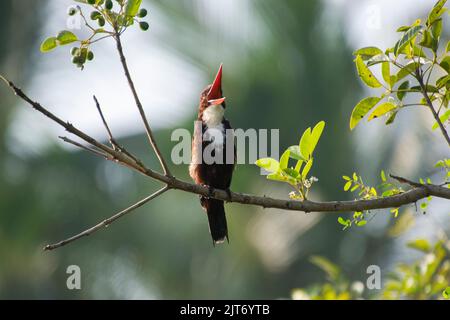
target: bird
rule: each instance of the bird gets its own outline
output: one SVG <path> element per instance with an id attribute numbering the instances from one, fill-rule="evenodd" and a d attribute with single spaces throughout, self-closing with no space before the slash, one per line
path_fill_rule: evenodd
<path id="1" fill-rule="evenodd" d="M 207 186 L 211 196 L 215 188 L 225 190 L 231 199 L 231 194 L 230 187 L 236 160 L 236 151 L 233 132 L 230 122 L 224 116 L 226 105 L 222 90 L 222 74 L 223 66 L 221 64 L 213 83 L 209 85 L 201 92 L 196 125 L 194 127 L 194 134 L 192 140 L 192 152 L 191 163 L 189 167 L 189 174 L 196 184 Z M 215 199 L 210 196 L 200 196 L 200 202 L 207 215 L 210 232 L 214 246 L 219 243 L 223 243 L 226 239 L 229 244 L 228 229 L 224 205 L 224 201 Z"/>

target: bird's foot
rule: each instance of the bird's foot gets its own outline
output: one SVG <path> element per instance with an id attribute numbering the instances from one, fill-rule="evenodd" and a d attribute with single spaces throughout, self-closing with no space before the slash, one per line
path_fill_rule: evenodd
<path id="1" fill-rule="evenodd" d="M 226 188 L 225 191 L 227 194 L 228 198 L 227 202 L 231 202 L 232 198 L 231 192 L 230 188 Z"/>
<path id="2" fill-rule="evenodd" d="M 211 185 L 202 184 L 203 187 L 207 187 L 208 189 L 208 196 L 204 197 L 208 199 L 213 198 L 214 192 L 214 187 L 210 186 Z"/>

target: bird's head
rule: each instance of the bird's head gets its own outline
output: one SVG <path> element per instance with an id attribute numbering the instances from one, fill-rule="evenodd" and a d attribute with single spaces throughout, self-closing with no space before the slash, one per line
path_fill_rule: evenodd
<path id="1" fill-rule="evenodd" d="M 223 97 L 222 88 L 222 63 L 212 84 L 208 85 L 202 92 L 200 97 L 199 118 L 207 109 L 209 113 L 223 113 L 225 108 L 225 97 Z"/>

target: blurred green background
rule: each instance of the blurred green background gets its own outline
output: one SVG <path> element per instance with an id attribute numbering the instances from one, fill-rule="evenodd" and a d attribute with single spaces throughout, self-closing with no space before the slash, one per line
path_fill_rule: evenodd
<path id="1" fill-rule="evenodd" d="M 139 298 L 250 299 L 289 298 L 293 288 L 307 286 L 323 279 L 323 273 L 308 262 L 311 255 L 325 256 L 341 266 L 350 279 L 366 280 L 366 266 L 378 264 L 384 276 L 390 272 L 394 263 L 411 261 L 416 256 L 403 246 L 407 240 L 416 237 L 435 238 L 436 224 L 448 228 L 448 204 L 436 201 L 429 207 L 433 217 L 415 212 L 413 205 L 401 213 L 415 221 L 406 232 L 391 232 L 396 222 L 388 211 L 371 212 L 368 226 L 344 231 L 337 222 L 338 214 L 297 213 L 232 204 L 226 205 L 231 243 L 213 248 L 206 219 L 196 196 L 176 191 L 169 192 L 104 230 L 52 252 L 42 252 L 44 245 L 70 236 L 128 206 L 158 188 L 158 184 L 128 170 L 64 145 L 56 137 L 66 133 L 17 99 L 2 85 L 0 89 L 0 298 L 129 299 Z M 401 115 L 393 125 L 385 128 L 382 122 L 364 123 L 352 133 L 347 127 L 352 107 L 365 95 L 352 62 L 352 50 L 366 45 L 393 46 L 396 28 L 426 14 L 435 1 L 346 1 L 248 0 L 242 1 L 162 0 L 143 2 L 149 12 L 150 32 L 130 31 L 123 37 L 125 52 L 159 143 L 168 158 L 175 143 L 169 139 L 174 128 L 193 128 L 199 93 L 212 79 L 219 64 L 224 63 L 223 87 L 227 98 L 227 117 L 235 128 L 280 128 L 280 148 L 296 144 L 305 128 L 325 119 L 327 126 L 317 149 L 313 175 L 320 179 L 310 197 L 317 200 L 349 199 L 350 195 L 342 191 L 342 175 L 358 170 L 369 183 L 376 184 L 380 169 L 414 178 L 433 174 L 432 164 L 449 153 L 437 134 L 429 130 L 432 119 L 426 112 L 416 111 Z M 121 143 L 137 154 L 152 168 L 159 167 L 147 144 L 112 43 L 99 43 L 96 58 L 82 73 L 71 64 L 67 47 L 45 55 L 38 52 L 41 40 L 67 26 L 66 11 L 73 1 L 2 0 L 0 4 L 0 71 L 54 112 L 100 139 L 106 137 L 91 99 L 92 93 L 97 95 Z M 255 165 L 239 165 L 235 173 L 231 190 L 286 198 L 289 190 L 282 185 L 266 181 Z M 66 268 L 73 264 L 80 266 L 82 274 L 82 290 L 68 290 L 66 286 Z M 173 174 L 188 181 L 187 165 L 172 166 Z"/>

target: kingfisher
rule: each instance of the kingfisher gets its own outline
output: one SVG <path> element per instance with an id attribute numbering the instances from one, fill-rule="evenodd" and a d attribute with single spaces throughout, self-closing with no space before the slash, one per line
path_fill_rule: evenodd
<path id="1" fill-rule="evenodd" d="M 213 82 L 209 85 L 201 92 L 197 118 L 192 141 L 192 155 L 189 173 L 196 184 L 207 186 L 211 195 L 215 188 L 225 190 L 231 198 L 230 187 L 234 168 L 236 160 L 236 153 L 232 128 L 229 121 L 223 116 L 226 108 L 225 98 L 222 91 L 222 63 Z M 208 220 L 210 233 L 214 244 L 223 243 L 225 239 L 229 242 L 227 223 L 224 205 L 224 201 L 215 199 L 209 197 L 201 196 L 200 201 L 201 205 L 206 212 Z"/>

